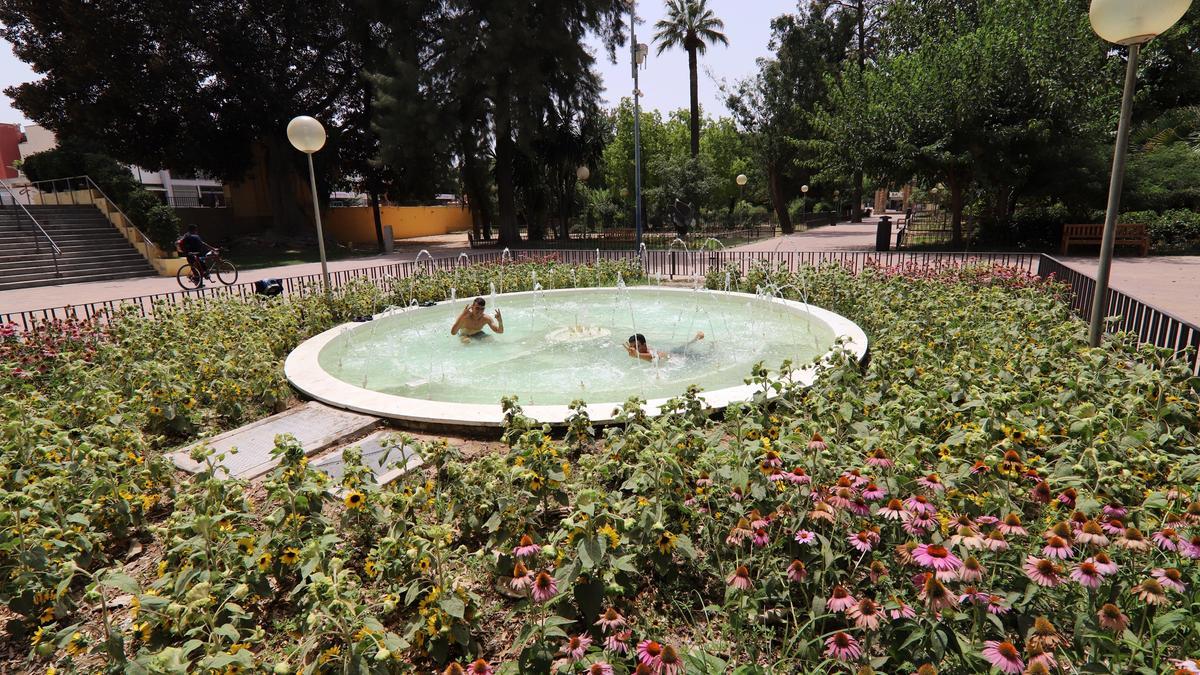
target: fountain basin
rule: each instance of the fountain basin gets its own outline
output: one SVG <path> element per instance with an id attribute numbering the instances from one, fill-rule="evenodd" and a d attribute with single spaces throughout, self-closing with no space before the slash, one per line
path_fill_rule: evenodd
<path id="1" fill-rule="evenodd" d="M 805 303 L 738 293 L 680 288 L 635 287 L 570 289 L 503 294 L 490 298 L 487 310 L 501 309 L 506 333 L 463 342 L 448 331 L 470 298 L 382 312 L 368 322 L 341 324 L 302 343 L 287 358 L 284 372 L 295 388 L 308 396 L 333 406 L 401 421 L 425 428 L 500 427 L 502 420 L 500 397 L 516 394 L 527 416 L 556 426 L 565 422 L 572 400 L 586 400 L 588 414 L 596 424 L 612 422 L 616 411 L 631 395 L 643 397 L 647 414 L 656 415 L 667 400 L 683 393 L 690 384 L 702 386 L 704 403 L 713 410 L 754 397 L 762 387 L 744 383 L 756 362 L 776 370 L 785 359 L 794 363 L 793 382 L 810 385 L 833 350 L 844 349 L 859 361 L 866 356 L 868 342 L 863 330 L 842 316 Z M 667 352 L 667 358 L 646 362 L 630 357 L 622 345 L 632 333 L 644 333 L 652 350 Z M 701 331 L 705 339 L 687 344 Z"/>

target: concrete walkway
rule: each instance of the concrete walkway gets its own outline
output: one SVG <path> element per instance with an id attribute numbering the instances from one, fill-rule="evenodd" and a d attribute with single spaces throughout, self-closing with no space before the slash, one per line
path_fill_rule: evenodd
<path id="1" fill-rule="evenodd" d="M 106 301 L 146 295 L 181 291 L 175 277 L 152 277 L 61 285 L 0 291 L 0 313 L 5 313 Z M 343 270 L 412 261 L 421 250 L 427 250 L 436 258 L 456 257 L 461 253 L 470 251 L 465 232 L 399 241 L 393 253 L 366 257 L 359 257 L 329 262 L 328 267 L 331 272 Z M 320 262 L 316 262 L 240 271 L 237 282 L 253 282 L 261 279 L 321 273 Z"/>

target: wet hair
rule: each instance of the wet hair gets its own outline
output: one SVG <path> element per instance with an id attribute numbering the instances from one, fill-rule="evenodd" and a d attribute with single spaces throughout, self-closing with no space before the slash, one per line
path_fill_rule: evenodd
<path id="1" fill-rule="evenodd" d="M 642 334 L 638 333 L 630 336 L 627 341 L 629 343 L 635 343 L 639 347 L 646 347 L 646 337 Z"/>
<path id="2" fill-rule="evenodd" d="M 476 297 L 472 303 L 477 306 L 482 307 L 486 306 L 486 300 L 482 297 Z"/>
<path id="3" fill-rule="evenodd" d="M 189 233 L 196 233 L 198 230 L 198 226 L 195 224 L 189 224 L 187 227 Z"/>

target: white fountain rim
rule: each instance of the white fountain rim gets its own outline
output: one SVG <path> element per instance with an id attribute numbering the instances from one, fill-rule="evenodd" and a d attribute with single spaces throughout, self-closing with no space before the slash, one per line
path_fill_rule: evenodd
<path id="1" fill-rule="evenodd" d="M 319 365 L 319 354 L 326 345 L 343 333 L 365 326 L 360 322 L 350 322 L 334 327 L 303 342 L 290 353 L 285 362 L 285 376 L 298 391 L 313 399 L 334 407 L 390 419 L 430 426 L 498 428 L 504 420 L 500 404 L 477 404 L 413 398 L 378 392 L 350 384 L 331 375 Z M 632 286 L 624 290 L 634 293 L 646 291 L 684 293 L 703 293 L 753 299 L 760 302 L 773 302 L 798 312 L 804 312 L 826 324 L 835 335 L 835 346 L 815 363 L 791 372 L 791 382 L 810 387 L 838 348 L 846 350 L 859 362 L 865 358 L 868 348 L 868 337 L 857 324 L 834 312 L 802 302 L 777 298 L 769 300 L 743 293 L 690 288 Z M 710 410 L 722 409 L 733 403 L 750 400 L 764 389 L 761 385 L 745 384 L 701 393 L 701 398 Z M 524 414 L 543 423 L 562 425 L 573 412 L 565 405 L 523 405 Z M 612 423 L 624 401 L 588 403 L 586 410 L 594 424 Z M 590 287 L 506 293 L 501 297 L 515 297 L 541 294 L 611 292 L 618 291 L 616 287 Z M 651 399 L 642 406 L 647 415 L 656 416 L 669 398 Z M 378 319 L 406 312 L 419 311 L 425 307 L 407 306 L 392 309 L 376 314 L 373 318 Z M 436 303 L 440 305 L 465 301 L 459 300 Z"/>

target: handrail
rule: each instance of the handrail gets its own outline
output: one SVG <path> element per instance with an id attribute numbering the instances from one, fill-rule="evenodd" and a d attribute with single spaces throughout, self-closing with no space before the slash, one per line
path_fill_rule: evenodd
<path id="1" fill-rule="evenodd" d="M 51 248 L 52 259 L 55 269 L 55 277 L 62 277 L 58 259 L 62 252 L 61 249 L 23 204 L 21 204 L 17 196 L 12 190 L 10 185 L 6 181 L 0 180 L 0 185 L 9 195 L 12 200 L 14 205 L 20 207 L 33 225 L 47 241 Z M 40 253 L 40 245 L 35 232 L 34 239 L 36 252 Z M 20 228 L 18 219 L 18 229 Z"/>
<path id="2" fill-rule="evenodd" d="M 144 255 L 149 261 L 154 257 L 151 252 L 151 248 L 156 246 L 148 236 L 127 216 L 116 202 L 107 196 L 88 174 L 29 182 L 28 185 L 38 190 L 43 196 L 41 201 L 45 204 L 45 194 L 48 192 L 55 195 L 55 204 L 60 205 L 57 186 L 59 182 L 66 181 L 67 190 L 71 192 L 71 203 L 76 205 L 74 181 L 80 180 L 84 182 L 84 188 L 94 190 L 120 214 L 129 228 L 130 228 L 141 238 L 144 250 Z M 47 192 L 38 185 L 49 184 L 50 188 Z"/>

